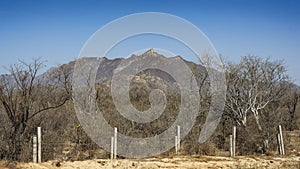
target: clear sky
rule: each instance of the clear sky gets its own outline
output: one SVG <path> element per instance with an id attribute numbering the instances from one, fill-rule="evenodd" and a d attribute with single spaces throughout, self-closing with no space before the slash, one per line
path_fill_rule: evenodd
<path id="1" fill-rule="evenodd" d="M 160 12 L 173 14 L 190 21 L 205 33 L 215 46 L 218 52 L 224 56 L 227 60 L 238 62 L 241 56 L 248 55 L 255 55 L 263 57 L 270 57 L 275 60 L 284 60 L 286 67 L 287 65 L 289 75 L 294 79 L 297 84 L 300 84 L 300 1 L 296 0 L 219 0 L 194 1 L 156 0 L 147 1 L 143 0 L 117 1 L 113 0 L 105 1 L 51 0 L 47 1 L 43 0 L 28 0 L 24 1 L 6 0 L 0 0 L 0 73 L 7 73 L 5 66 L 15 63 L 20 59 L 25 61 L 29 61 L 33 58 L 42 57 L 43 60 L 47 60 L 48 67 L 69 62 L 77 57 L 82 47 L 90 36 L 96 31 L 107 23 L 125 15 L 141 12 Z"/>

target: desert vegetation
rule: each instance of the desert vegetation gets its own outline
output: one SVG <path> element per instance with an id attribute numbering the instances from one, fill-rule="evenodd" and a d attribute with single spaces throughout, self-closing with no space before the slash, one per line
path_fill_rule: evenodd
<path id="1" fill-rule="evenodd" d="M 285 131 L 291 131 L 299 129 L 299 87 L 293 83 L 292 79 L 288 76 L 283 62 L 252 56 L 241 57 L 241 62 L 236 64 L 228 62 L 224 65 L 227 83 L 226 106 L 221 121 L 212 137 L 202 145 L 198 143 L 199 135 L 209 110 L 211 99 L 211 94 L 209 89 L 210 81 L 208 73 L 202 63 L 198 64 L 191 62 L 185 61 L 195 76 L 199 87 L 201 109 L 194 126 L 187 136 L 182 141 L 180 155 L 213 155 L 228 156 L 229 145 L 228 140 L 233 126 L 237 126 L 237 155 L 249 155 L 258 154 L 275 155 L 277 151 L 277 128 L 280 123 Z M 0 158 L 6 160 L 22 161 L 27 162 L 32 161 L 32 138 L 36 132 L 36 127 L 41 126 L 43 134 L 43 161 L 58 159 L 65 160 L 81 160 L 97 158 L 109 158 L 109 153 L 97 146 L 85 133 L 77 119 L 72 100 L 72 77 L 74 62 L 58 66 L 44 73 L 40 72 L 44 65 L 40 59 L 36 59 L 31 62 L 19 62 L 9 68 L 10 74 L 0 75 Z M 97 105 L 110 125 L 118 127 L 119 132 L 129 136 L 140 137 L 149 137 L 162 132 L 168 128 L 177 118 L 180 101 L 180 91 L 173 78 L 165 72 L 153 69 L 148 69 L 135 75 L 130 85 L 130 102 L 139 110 L 146 110 L 150 108 L 149 97 L 150 91 L 158 88 L 164 91 L 168 100 L 164 113 L 155 121 L 143 124 L 131 121 L 123 117 L 116 109 L 110 92 L 111 74 L 121 59 L 106 60 L 97 72 L 106 78 L 98 79 L 95 85 L 96 91 Z M 300 152 L 300 147 L 292 147 L 286 150 L 288 154 Z M 161 156 L 168 156 L 174 154 L 174 150 L 172 149 Z"/>

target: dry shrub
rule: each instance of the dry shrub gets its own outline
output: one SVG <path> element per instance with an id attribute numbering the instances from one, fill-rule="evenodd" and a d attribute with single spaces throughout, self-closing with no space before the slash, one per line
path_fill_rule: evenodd
<path id="1" fill-rule="evenodd" d="M 274 156 L 278 155 L 278 151 L 277 151 L 269 150 L 271 151 L 267 151 L 266 154 L 268 156 Z"/>
<path id="2" fill-rule="evenodd" d="M 208 155 L 212 156 L 216 155 L 216 154 L 218 150 L 215 144 L 211 141 L 208 141 L 204 143 L 200 146 L 200 153 L 203 155 Z"/>

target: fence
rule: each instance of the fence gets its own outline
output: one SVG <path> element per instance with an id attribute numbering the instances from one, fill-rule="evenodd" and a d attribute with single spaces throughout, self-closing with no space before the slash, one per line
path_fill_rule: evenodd
<path id="1" fill-rule="evenodd" d="M 99 147 L 89 139 L 84 140 L 79 139 L 75 142 L 71 139 L 66 139 L 64 138 L 52 140 L 47 138 L 47 135 L 39 135 L 42 133 L 41 128 L 37 128 L 37 136 L 33 136 L 31 140 L 23 141 L 28 143 L 26 149 L 20 158 L 24 158 L 24 156 L 31 156 L 32 158 L 30 161 L 38 162 L 51 160 L 55 159 L 68 160 L 82 160 L 96 158 L 102 158 L 104 157 L 114 159 L 117 157 L 117 128 L 114 129 L 114 134 L 111 140 L 111 153 L 107 152 Z M 235 125 L 232 130 L 232 135 L 229 136 L 229 142 L 230 146 L 229 150 L 230 152 L 230 156 L 233 157 L 236 155 L 236 138 L 237 138 Z M 278 126 L 278 150 L 280 155 L 285 155 L 282 130 L 281 126 Z M 175 150 L 176 154 L 179 154 L 180 146 L 180 126 L 178 126 L 176 131 L 176 135 L 174 140 Z"/>
<path id="2" fill-rule="evenodd" d="M 114 137 L 111 138 L 111 153 L 107 152 L 99 147 L 94 143 L 88 139 L 84 140 L 84 139 L 81 140 L 79 139 L 76 141 L 59 137 L 57 137 L 61 139 L 56 139 L 51 141 L 51 139 L 47 138 L 47 135 L 40 135 L 41 131 L 40 126 L 37 130 L 37 136 L 34 135 L 30 141 L 28 141 L 30 146 L 28 148 L 32 150 L 31 152 L 32 160 L 28 160 L 30 161 L 37 162 L 41 162 L 55 159 L 68 160 L 82 160 L 94 158 L 98 158 L 109 157 L 109 156 L 113 159 L 117 158 L 117 128 L 114 129 Z M 178 154 L 180 149 L 180 126 L 177 126 L 176 131 L 176 139 L 174 144 L 176 148 L 176 154 Z M 23 155 L 28 157 L 29 153 L 23 154 Z M 40 136 L 40 139 L 37 137 Z"/>
<path id="3" fill-rule="evenodd" d="M 110 154 L 103 150 L 94 143 L 86 136 L 84 135 L 77 138 L 71 137 L 62 137 L 57 134 L 56 133 L 54 138 L 52 132 L 51 134 L 41 129 L 41 151 L 40 158 L 38 158 L 38 146 L 37 129 L 35 134 L 34 134 L 28 139 L 24 139 L 17 144 L 21 145 L 20 154 L 20 161 L 27 162 L 38 162 L 38 159 L 41 159 L 41 162 L 43 162 L 55 159 L 68 160 L 82 160 L 94 158 L 101 158 L 106 157 Z M 33 143 L 36 142 L 36 144 Z"/>

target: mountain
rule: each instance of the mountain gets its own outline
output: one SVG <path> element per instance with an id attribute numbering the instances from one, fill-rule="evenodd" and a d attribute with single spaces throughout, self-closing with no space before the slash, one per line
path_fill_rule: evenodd
<path id="1" fill-rule="evenodd" d="M 120 65 L 132 62 L 139 62 L 138 59 L 142 59 L 147 60 L 152 62 L 152 65 L 159 65 L 163 62 L 167 64 L 166 66 L 172 67 L 172 63 L 174 63 L 174 60 L 179 60 L 183 61 L 193 73 L 198 83 L 201 83 L 201 80 L 205 77 L 206 71 L 205 67 L 202 66 L 193 62 L 188 61 L 179 56 L 176 56 L 168 58 L 156 52 L 152 49 L 151 49 L 140 55 L 132 55 L 126 59 L 122 58 L 110 59 L 103 57 L 101 62 L 98 68 L 96 78 L 96 82 L 100 84 L 103 83 L 110 83 L 114 74 L 114 72 Z M 175 79 L 167 73 L 161 70 L 157 69 L 147 69 L 140 72 L 133 78 L 133 82 L 138 82 L 136 83 L 144 82 L 149 80 L 155 81 L 155 79 L 159 81 L 163 81 L 167 83 L 174 83 Z M 70 62 L 50 69 L 39 77 L 38 79 L 47 79 L 62 70 L 72 78 L 75 65 L 76 61 L 72 61 Z M 99 58 L 85 57 L 87 58 L 83 58 L 89 62 L 95 62 L 99 61 Z M 141 63 L 145 65 L 133 65 L 137 67 L 147 66 L 147 62 L 145 63 Z"/>

